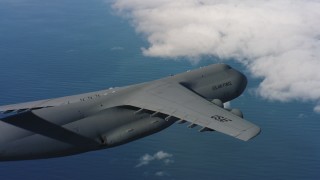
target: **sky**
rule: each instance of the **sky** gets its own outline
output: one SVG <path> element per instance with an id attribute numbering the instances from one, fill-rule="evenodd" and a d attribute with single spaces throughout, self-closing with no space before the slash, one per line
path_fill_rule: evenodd
<path id="1" fill-rule="evenodd" d="M 243 179 L 319 179 L 319 114 L 312 113 L 312 109 L 320 112 L 319 98 L 316 86 L 319 82 L 318 69 L 318 52 L 319 16 L 316 11 L 319 7 L 317 1 L 227 1 L 164 1 L 110 0 L 106 6 L 105 0 L 88 1 L 84 0 L 60 1 L 22 0 L 0 0 L 0 27 L 1 81 L 4 85 L 0 90 L 2 105 L 81 93 L 152 80 L 171 74 L 213 63 L 218 59 L 236 68 L 248 76 L 248 87 L 244 94 L 226 105 L 239 108 L 244 112 L 245 118 L 261 127 L 263 132 L 256 138 L 248 142 L 243 142 L 220 133 L 198 133 L 197 128 L 189 129 L 186 124 L 180 125 L 176 124 L 161 132 L 119 147 L 67 157 L 43 160 L 11 162 L 0 163 L 1 179 L 21 179 L 22 174 L 25 179 L 108 179 L 121 176 L 117 179 L 196 179 L 209 179 L 213 177 L 217 179 L 234 179 L 235 174 Z M 286 57 L 295 53 L 299 55 L 291 59 Z M 187 60 L 196 65 L 191 66 L 189 62 L 180 60 Z"/>
<path id="2" fill-rule="evenodd" d="M 252 93 L 269 101 L 289 102 L 293 101 L 314 103 L 314 112 L 320 113 L 320 25 L 320 1 L 312 0 L 244 0 L 240 1 L 236 0 L 155 0 L 151 1 L 143 0 L 115 0 L 112 5 L 118 15 L 128 20 L 132 25 L 137 33 L 148 42 L 148 46 L 140 48 L 145 56 L 158 57 L 175 60 L 183 58 L 187 59 L 193 63 L 198 63 L 204 57 L 214 57 L 223 62 L 232 60 L 242 63 L 253 77 L 262 80 Z"/>

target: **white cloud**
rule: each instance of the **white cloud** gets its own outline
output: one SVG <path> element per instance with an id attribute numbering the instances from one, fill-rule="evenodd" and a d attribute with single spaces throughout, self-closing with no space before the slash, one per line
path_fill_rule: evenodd
<path id="1" fill-rule="evenodd" d="M 192 61 L 197 61 L 203 56 L 209 56 L 218 57 L 222 60 L 234 59 L 246 65 L 253 76 L 263 78 L 256 90 L 257 94 L 267 99 L 283 101 L 298 100 L 320 102 L 320 96 L 320 12 L 320 1 L 312 0 L 244 0 L 240 1 L 236 0 L 155 0 L 151 1 L 143 0 L 116 0 L 113 6 L 117 10 L 131 20 L 137 32 L 146 37 L 149 43 L 149 47 L 142 48 L 144 55 L 149 56 L 170 58 L 187 57 Z M 315 107 L 315 112 L 320 108 Z"/>
<path id="2" fill-rule="evenodd" d="M 135 166 L 138 167 L 145 165 L 148 165 L 150 162 L 154 160 L 154 159 L 151 155 L 147 154 L 146 154 L 140 158 L 140 163 Z"/>
<path id="3" fill-rule="evenodd" d="M 302 113 L 301 112 L 298 116 L 298 118 L 302 119 L 307 117 L 308 116 Z"/>
<path id="4" fill-rule="evenodd" d="M 163 151 L 159 151 L 153 155 L 147 154 L 143 155 L 139 160 L 139 162 L 136 166 L 136 167 L 140 167 L 146 165 L 148 165 L 150 162 L 155 161 L 161 161 L 165 164 L 167 165 L 172 163 L 175 162 L 171 159 L 170 159 L 173 155 Z"/>
<path id="5" fill-rule="evenodd" d="M 315 112 L 320 114 L 320 105 L 318 105 L 314 107 L 314 112 Z"/>
<path id="6" fill-rule="evenodd" d="M 159 177 L 166 175 L 166 173 L 162 171 L 159 171 L 154 174 L 157 176 L 161 176 Z"/>
<path id="7" fill-rule="evenodd" d="M 170 159 L 166 159 L 162 162 L 164 162 L 164 164 L 168 165 L 174 163 L 174 160 Z"/>
<path id="8" fill-rule="evenodd" d="M 231 108 L 231 102 L 229 101 L 227 102 L 226 102 L 222 105 L 224 105 L 224 108 Z"/>
<path id="9" fill-rule="evenodd" d="M 170 174 L 166 172 L 162 171 L 159 171 L 157 172 L 153 175 L 161 177 L 166 176 L 170 176 Z"/>
<path id="10" fill-rule="evenodd" d="M 159 151 L 155 154 L 154 155 L 153 157 L 158 160 L 160 160 L 172 157 L 172 154 L 167 153 L 163 151 Z"/>

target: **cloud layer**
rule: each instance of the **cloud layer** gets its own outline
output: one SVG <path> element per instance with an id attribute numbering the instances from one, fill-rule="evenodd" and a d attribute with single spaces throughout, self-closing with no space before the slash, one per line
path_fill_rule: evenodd
<path id="1" fill-rule="evenodd" d="M 116 0 L 113 5 L 116 10 L 131 20 L 137 32 L 147 38 L 150 47 L 142 48 L 143 53 L 147 56 L 171 58 L 187 57 L 192 61 L 197 61 L 203 56 L 212 56 L 224 60 L 234 59 L 244 64 L 254 77 L 260 77 L 262 81 L 257 89 L 257 93 L 266 99 L 284 101 L 297 100 L 319 102 L 320 98 L 320 10 L 320 1 L 312 0 L 259 0 L 245 0 L 241 1 L 233 0 L 155 0 L 151 1 L 141 0 Z"/>

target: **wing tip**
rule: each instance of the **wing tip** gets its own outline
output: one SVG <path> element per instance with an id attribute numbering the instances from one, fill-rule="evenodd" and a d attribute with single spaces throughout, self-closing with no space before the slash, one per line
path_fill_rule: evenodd
<path id="1" fill-rule="evenodd" d="M 255 137 L 261 133 L 261 128 L 257 126 L 253 125 L 255 126 L 253 126 L 250 128 L 244 131 L 240 134 L 237 136 L 235 137 L 237 138 L 244 141 L 247 141 Z"/>

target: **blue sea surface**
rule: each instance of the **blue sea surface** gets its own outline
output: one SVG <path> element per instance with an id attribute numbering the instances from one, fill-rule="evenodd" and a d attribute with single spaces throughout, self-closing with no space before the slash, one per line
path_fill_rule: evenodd
<path id="1" fill-rule="evenodd" d="M 209 179 L 320 179 L 320 116 L 312 111 L 314 104 L 306 102 L 294 102 L 286 103 L 266 101 L 252 92 L 261 80 L 252 78 L 242 65 L 231 60 L 226 63 L 247 74 L 249 83 L 247 89 L 243 95 L 231 102 L 231 106 L 239 108 L 244 112 L 245 118 L 262 127 L 262 133 L 251 141 L 244 142 L 216 132 L 206 133 L 199 133 L 196 128 L 190 129 L 185 125 L 175 124 L 165 130 L 151 136 L 114 148 L 65 157 L 52 159 L 9 162 L 0 162 L 0 180 L 29 179 L 134 179 Z M 206 57 L 198 64 L 192 64 L 182 59 L 170 60 L 166 59 L 146 57 L 141 54 L 141 47 L 149 46 L 142 35 L 136 33 L 134 29 L 126 19 L 118 16 L 109 3 L 101 0 L 88 1 L 84 0 L 54 1 L 28 0 L 0 0 L 0 105 L 10 104 L 76 94 L 148 81 L 218 62 L 211 57 Z M 147 154 L 153 155 L 159 151 L 163 151 L 172 155 L 169 162 L 155 160 L 145 165 L 137 167 L 141 157 Z"/>

